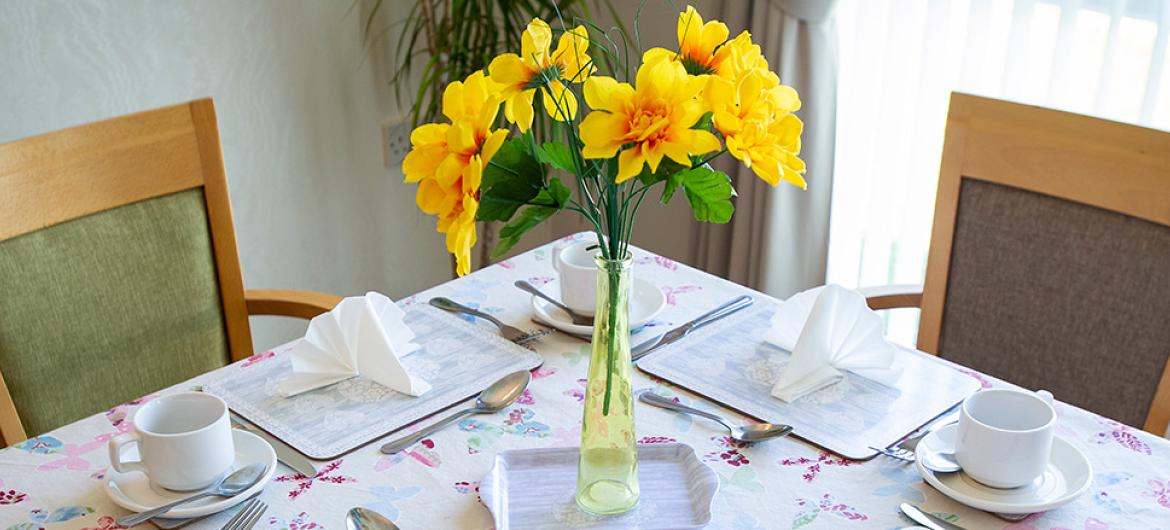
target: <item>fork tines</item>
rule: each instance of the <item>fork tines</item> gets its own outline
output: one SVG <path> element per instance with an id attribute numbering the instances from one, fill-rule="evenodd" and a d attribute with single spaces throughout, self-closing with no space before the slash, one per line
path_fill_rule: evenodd
<path id="1" fill-rule="evenodd" d="M 886 456 L 907 462 L 915 462 L 916 458 L 915 452 L 910 450 L 898 447 L 884 448 L 879 448 L 871 446 L 869 448 L 876 451 L 881 454 Z"/>
<path id="2" fill-rule="evenodd" d="M 239 512 L 221 528 L 224 530 L 250 530 L 258 521 L 268 508 L 267 504 L 255 497 L 246 502 Z"/>
<path id="3" fill-rule="evenodd" d="M 552 333 L 552 331 L 547 329 L 540 329 L 536 330 L 532 330 L 525 332 L 525 334 L 517 338 L 513 341 L 515 344 L 523 346 L 527 344 Z"/>

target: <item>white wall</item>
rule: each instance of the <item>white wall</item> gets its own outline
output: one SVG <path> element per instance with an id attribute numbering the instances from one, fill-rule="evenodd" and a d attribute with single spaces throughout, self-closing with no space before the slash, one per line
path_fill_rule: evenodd
<path id="1" fill-rule="evenodd" d="M 352 295 L 374 288 L 396 298 L 449 279 L 450 271 L 441 236 L 433 231 L 433 220 L 419 214 L 413 204 L 414 187 L 402 184 L 400 171 L 383 168 L 379 124 L 398 113 L 362 43 L 359 18 L 348 0 L 322 2 L 309 0 L 51 1 L 0 0 L 0 143 L 82 123 L 208 96 L 215 98 L 246 286 L 312 289 Z M 303 320 L 252 319 L 257 349 L 291 339 L 303 332 Z M 408 0 L 386 1 L 388 14 L 410 4 Z"/>
<path id="2" fill-rule="evenodd" d="M 392 30 L 369 50 L 363 46 L 358 12 L 349 0 L 200 0 L 150 1 L 0 0 L 0 143 L 83 123 L 207 96 L 215 98 L 246 286 L 313 289 L 347 295 L 376 289 L 396 299 L 451 278 L 441 234 L 434 232 L 433 218 L 421 215 L 413 205 L 414 186 L 403 184 L 400 169 L 383 167 L 379 123 L 400 114 L 387 83 L 387 49 L 396 40 Z M 639 215 L 634 243 L 679 260 L 686 260 L 695 223 L 683 196 L 666 208 L 647 199 Z M 677 47 L 675 28 L 679 8 L 667 0 L 648 0 L 642 16 L 642 46 Z M 303 330 L 303 320 L 261 318 L 252 320 L 257 349 L 297 337 Z M 529 233 L 515 251 L 522 251 L 588 226 L 570 212 Z M 374 31 L 383 31 L 410 7 L 412 0 L 386 0 Z M 695 6 L 709 18 L 718 16 L 722 0 L 699 0 Z M 613 1 L 628 27 L 639 2 Z"/>

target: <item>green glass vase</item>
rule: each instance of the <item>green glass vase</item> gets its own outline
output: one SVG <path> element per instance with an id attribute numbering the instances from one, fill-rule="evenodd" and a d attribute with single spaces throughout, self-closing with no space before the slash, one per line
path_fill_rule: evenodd
<path id="1" fill-rule="evenodd" d="M 584 511 L 598 515 L 612 515 L 629 511 L 637 505 L 640 494 L 637 475 L 637 455 L 635 442 L 631 372 L 629 320 L 629 299 L 632 259 L 606 260 L 598 257 L 597 298 L 592 345 L 584 403 L 584 412 L 575 501 Z"/>

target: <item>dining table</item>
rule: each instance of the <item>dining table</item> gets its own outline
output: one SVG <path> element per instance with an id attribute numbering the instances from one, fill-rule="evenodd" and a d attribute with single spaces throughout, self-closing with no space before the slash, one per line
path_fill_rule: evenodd
<path id="1" fill-rule="evenodd" d="M 1056 433 L 1087 455 L 1095 475 L 1089 490 L 1067 505 L 1014 522 L 952 501 L 923 481 L 913 464 L 880 455 L 868 461 L 847 460 L 792 436 L 751 445 L 736 442 L 716 423 L 637 403 L 635 411 L 639 444 L 684 443 L 719 477 L 709 529 L 896 529 L 913 525 L 898 512 L 900 503 L 911 503 L 965 529 L 1170 529 L 1170 444 L 1168 440 L 1059 401 Z M 359 506 L 377 510 L 404 529 L 493 529 L 493 516 L 479 499 L 479 486 L 500 451 L 578 445 L 590 344 L 558 331 L 530 345 L 544 359 L 517 402 L 496 414 L 472 416 L 393 456 L 378 452 L 382 443 L 437 420 L 442 413 L 317 466 L 318 472 L 308 477 L 281 465 L 259 497 L 270 506 L 255 528 L 290 530 L 344 529 L 347 510 Z M 0 450 L 0 529 L 118 529 L 115 518 L 129 513 L 111 502 L 102 485 L 109 466 L 107 441 L 129 430 L 135 408 L 161 395 L 197 388 L 209 377 L 252 368 L 287 353 L 289 343 Z M 555 241 L 400 300 L 401 305 L 425 304 L 431 297 L 444 296 L 484 311 L 525 330 L 535 328 L 531 296 L 513 286 L 520 279 L 540 287 L 556 280 L 551 258 Z M 640 248 L 634 248 L 634 276 L 656 284 L 667 303 L 655 318 L 635 330 L 633 344 L 651 338 L 735 296 L 746 293 L 756 296 L 756 303 L 775 304 L 778 300 Z M 647 389 L 745 425 L 753 420 L 635 369 L 633 383 L 635 392 Z M 561 504 L 549 507 L 568 529 L 583 522 L 569 494 Z M 1008 382 L 956 365 L 950 365 L 985 388 L 1011 386 Z M 191 523 L 186 529 L 221 528 L 239 507 Z M 587 238 L 584 232 L 561 241 Z"/>

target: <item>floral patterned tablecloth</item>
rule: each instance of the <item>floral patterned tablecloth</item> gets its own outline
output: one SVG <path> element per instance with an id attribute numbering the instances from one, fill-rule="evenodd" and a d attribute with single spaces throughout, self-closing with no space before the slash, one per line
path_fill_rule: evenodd
<path id="1" fill-rule="evenodd" d="M 953 502 L 922 482 L 912 466 L 883 458 L 865 462 L 845 461 L 794 438 L 746 447 L 729 440 L 715 424 L 639 404 L 635 413 L 641 443 L 680 442 L 690 444 L 721 480 L 710 528 L 742 529 L 897 528 L 911 524 L 897 513 L 900 502 L 913 502 L 968 529 L 984 528 L 1105 530 L 1170 528 L 1170 445 L 1168 441 L 1068 405 L 1058 405 L 1058 434 L 1088 454 L 1096 474 L 1091 490 L 1070 505 L 1013 524 Z M 558 332 L 535 345 L 546 361 L 519 402 L 497 415 L 474 417 L 436 434 L 406 452 L 391 456 L 379 454 L 375 443 L 320 466 L 317 476 L 305 477 L 282 466 L 261 495 L 271 507 L 256 528 L 298 530 L 344 528 L 344 514 L 351 506 L 366 506 L 386 514 L 404 529 L 492 529 L 490 513 L 477 499 L 478 481 L 487 473 L 498 450 L 577 445 L 589 347 L 583 342 Z M 126 513 L 106 498 L 101 483 L 108 466 L 106 441 L 129 428 L 129 416 L 148 396 L 0 451 L 0 529 L 114 529 L 113 518 Z M 551 244 L 405 299 L 406 304 L 422 303 L 431 296 L 442 295 L 478 307 L 520 327 L 533 327 L 529 298 L 511 285 L 518 278 L 540 285 L 552 280 Z M 659 256 L 635 249 L 635 275 L 657 284 L 667 297 L 667 308 L 634 338 L 637 343 L 743 292 L 744 288 Z M 736 418 L 742 417 L 635 370 L 635 390 L 652 389 L 688 404 Z M 220 370 L 243 370 L 281 354 L 278 347 Z M 187 528 L 220 528 L 235 510 L 195 522 Z M 973 371 L 963 371 L 987 387 L 1003 384 Z M 195 387 L 206 375 L 159 393 Z"/>

